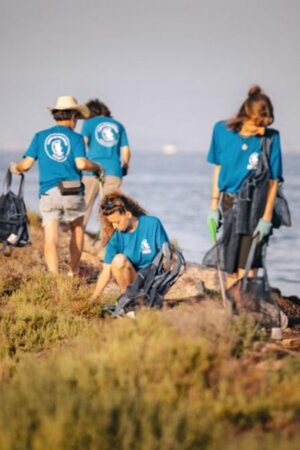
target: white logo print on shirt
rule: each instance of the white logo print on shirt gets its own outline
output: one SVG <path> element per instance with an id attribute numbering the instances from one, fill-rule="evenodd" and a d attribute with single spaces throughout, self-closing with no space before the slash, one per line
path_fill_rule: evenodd
<path id="1" fill-rule="evenodd" d="M 247 167 L 248 170 L 255 170 L 257 167 L 259 159 L 259 154 L 256 152 L 255 152 L 250 155 Z"/>
<path id="2" fill-rule="evenodd" d="M 105 122 L 103 122 L 98 125 L 95 131 L 95 136 L 97 141 L 103 146 L 108 147 L 112 147 L 118 143 L 119 135 L 119 129 L 117 125 L 113 123 Z"/>
<path id="3" fill-rule="evenodd" d="M 149 244 L 147 240 L 148 239 L 143 239 L 141 243 L 141 248 L 142 254 L 149 254 L 151 253 L 151 249 Z"/>
<path id="4" fill-rule="evenodd" d="M 56 134 L 52 134 L 47 137 L 44 144 L 45 151 L 49 158 L 55 161 L 62 163 L 66 161 L 71 149 L 70 141 L 66 135 L 60 133 Z"/>

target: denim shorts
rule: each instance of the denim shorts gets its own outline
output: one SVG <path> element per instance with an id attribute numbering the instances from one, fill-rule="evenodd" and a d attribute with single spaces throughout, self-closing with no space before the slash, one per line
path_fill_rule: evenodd
<path id="1" fill-rule="evenodd" d="M 44 225 L 48 222 L 54 220 L 60 220 L 66 222 L 72 222 L 85 214 L 86 207 L 83 194 L 69 195 L 62 196 L 58 187 L 50 188 L 46 193 L 41 196 L 39 205 L 42 218 L 42 224 Z"/>

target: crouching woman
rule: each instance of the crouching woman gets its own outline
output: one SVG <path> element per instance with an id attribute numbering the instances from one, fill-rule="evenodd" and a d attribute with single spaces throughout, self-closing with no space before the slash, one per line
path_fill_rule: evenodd
<path id="1" fill-rule="evenodd" d="M 127 288 L 136 278 L 137 271 L 145 268 L 151 264 L 157 254 L 161 249 L 164 243 L 169 242 L 168 237 L 159 219 L 155 217 L 147 215 L 146 211 L 133 199 L 117 191 L 105 195 L 101 203 L 102 237 L 102 244 L 106 247 L 104 259 L 103 269 L 99 276 L 95 289 L 90 299 L 91 304 L 95 302 L 112 278 L 116 281 L 121 293 L 125 292 Z"/>

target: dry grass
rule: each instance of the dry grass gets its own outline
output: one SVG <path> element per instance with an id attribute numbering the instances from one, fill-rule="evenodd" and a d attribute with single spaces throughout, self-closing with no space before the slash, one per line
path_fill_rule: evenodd
<path id="1" fill-rule="evenodd" d="M 92 288 L 86 281 L 62 276 L 53 279 L 44 271 L 42 259 L 41 232 L 37 219 L 33 231 L 35 244 L 32 248 L 17 250 L 10 259 L 0 259 L 0 448 L 7 450 L 64 450 L 68 449 L 177 450 L 229 450 L 237 447 L 241 450 L 293 450 L 299 447 L 298 433 L 300 417 L 300 360 L 298 355 L 285 357 L 268 343 L 267 334 L 242 317 L 229 322 L 217 299 L 205 299 L 199 304 L 178 306 L 170 310 L 141 312 L 136 319 L 99 319 L 99 308 L 87 308 L 86 300 Z M 109 303 L 115 300 L 113 292 L 103 300 Z"/>

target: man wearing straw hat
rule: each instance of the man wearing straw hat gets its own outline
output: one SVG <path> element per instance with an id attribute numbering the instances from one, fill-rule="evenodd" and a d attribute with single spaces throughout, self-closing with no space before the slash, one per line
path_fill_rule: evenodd
<path id="1" fill-rule="evenodd" d="M 101 166 L 87 159 L 83 137 L 74 131 L 78 119 L 88 118 L 89 114 L 88 108 L 84 104 L 79 104 L 75 98 L 70 96 L 62 96 L 58 98 L 55 106 L 48 108 L 57 124 L 48 129 L 36 133 L 29 147 L 26 151 L 21 161 L 17 163 L 12 162 L 10 166 L 11 172 L 17 174 L 28 171 L 38 159 L 40 184 L 39 194 L 40 200 L 40 208 L 44 230 L 45 242 L 44 252 L 47 268 L 52 274 L 58 274 L 59 269 L 57 245 L 58 241 L 59 222 L 63 220 L 70 224 L 71 233 L 70 250 L 70 270 L 68 275 L 72 276 L 78 273 L 80 259 L 83 246 L 83 220 L 85 212 L 84 189 L 81 180 L 83 170 L 94 172 L 97 176 L 101 174 L 102 170 Z"/>

